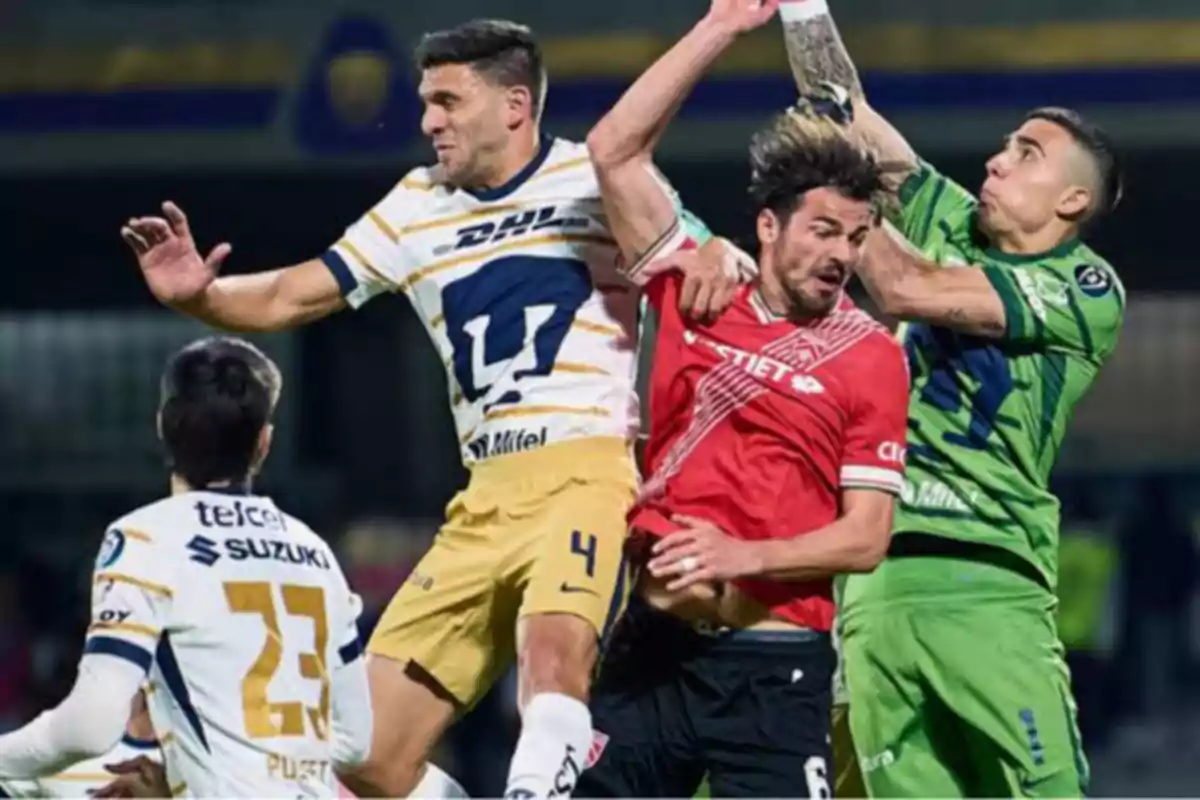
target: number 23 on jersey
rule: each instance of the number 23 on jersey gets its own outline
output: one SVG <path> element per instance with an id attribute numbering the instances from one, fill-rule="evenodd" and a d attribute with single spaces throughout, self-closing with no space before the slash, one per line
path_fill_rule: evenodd
<path id="1" fill-rule="evenodd" d="M 328 740 L 330 713 L 330 682 L 326 663 L 329 629 L 324 590 L 320 587 L 284 584 L 277 587 L 267 582 L 228 582 L 223 585 L 229 609 L 234 613 L 258 615 L 264 628 L 264 641 L 261 651 L 241 682 L 242 704 L 246 735 L 252 739 L 307 736 L 309 732 L 320 740 Z M 295 669 L 302 679 L 316 682 L 319 687 L 319 701 L 315 708 L 297 700 L 272 700 L 269 696 L 270 685 L 281 669 Z M 280 623 L 280 607 L 286 615 L 310 621 L 313 633 L 311 652 L 302 652 L 294 663 L 284 664 L 284 636 Z M 283 603 L 276 603 L 277 594 Z"/>

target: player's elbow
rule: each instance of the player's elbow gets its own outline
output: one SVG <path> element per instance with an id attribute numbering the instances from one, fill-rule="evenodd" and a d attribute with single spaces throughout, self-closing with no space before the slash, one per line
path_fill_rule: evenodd
<path id="1" fill-rule="evenodd" d="M 851 545 L 846 572 L 863 573 L 872 572 L 886 557 L 890 545 L 892 522 L 892 514 L 889 508 L 887 513 L 873 515 L 868 519 L 861 520 L 855 530 L 855 534 L 851 539 Z"/>
<path id="2" fill-rule="evenodd" d="M 618 127 L 603 120 L 589 132 L 586 141 L 589 155 L 594 169 L 599 175 L 609 174 L 642 158 L 649 159 L 649 153 L 642 150 L 636 141 L 622 134 Z"/>
<path id="3" fill-rule="evenodd" d="M 610 168 L 619 161 L 618 155 L 620 150 L 615 132 L 602 122 L 589 131 L 586 141 L 587 150 L 594 167 L 598 171 Z"/>
<path id="4" fill-rule="evenodd" d="M 881 312 L 890 317 L 903 320 L 911 320 L 920 318 L 921 310 L 927 297 L 927 290 L 919 277 L 910 275 L 883 282 L 871 293 Z"/>

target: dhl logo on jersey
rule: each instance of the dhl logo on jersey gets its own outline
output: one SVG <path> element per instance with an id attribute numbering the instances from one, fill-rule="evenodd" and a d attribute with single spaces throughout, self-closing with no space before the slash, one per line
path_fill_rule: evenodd
<path id="1" fill-rule="evenodd" d="M 586 216 L 561 215 L 558 205 L 543 206 L 506 215 L 497 221 L 486 221 L 459 228 L 454 232 L 455 242 L 434 248 L 434 255 L 438 256 L 498 243 L 535 233 L 549 230 L 558 231 L 567 231 L 587 229 L 592 221 Z"/>

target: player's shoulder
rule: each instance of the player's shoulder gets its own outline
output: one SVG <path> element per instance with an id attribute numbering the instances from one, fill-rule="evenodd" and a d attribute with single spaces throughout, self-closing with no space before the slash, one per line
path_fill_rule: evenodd
<path id="1" fill-rule="evenodd" d="M 599 198 L 599 188 L 590 156 L 585 144 L 562 138 L 552 138 L 544 141 L 538 153 L 526 168 L 514 178 L 504 192 L 518 198 L 525 197 L 532 199 L 550 197 L 581 201 Z"/>
<path id="2" fill-rule="evenodd" d="M 137 508 L 117 518 L 109 524 L 108 529 L 121 531 L 128 538 L 149 542 L 169 537 L 181 527 L 194 512 L 188 500 L 188 495 L 173 495 L 159 499 Z"/>
<path id="3" fill-rule="evenodd" d="M 820 326 L 828 335 L 843 336 L 853 340 L 855 346 L 860 347 L 881 349 L 885 351 L 900 349 L 893 334 L 888 327 L 857 304 L 848 294 L 844 294 L 838 305 Z"/>
<path id="4" fill-rule="evenodd" d="M 896 365 L 906 365 L 907 361 L 903 344 L 887 326 L 860 307 L 847 295 L 823 325 L 830 347 L 837 349 L 845 347 L 852 356 L 851 360 L 857 369 L 873 374 L 891 373 Z"/>
<path id="5" fill-rule="evenodd" d="M 1081 242 L 1068 252 L 1060 256 L 1056 256 L 1052 261 L 1065 280 L 1069 281 L 1074 289 L 1089 298 L 1098 299 L 1111 295 L 1123 309 L 1125 302 L 1125 289 L 1117 271 L 1113 265 L 1089 246 Z"/>

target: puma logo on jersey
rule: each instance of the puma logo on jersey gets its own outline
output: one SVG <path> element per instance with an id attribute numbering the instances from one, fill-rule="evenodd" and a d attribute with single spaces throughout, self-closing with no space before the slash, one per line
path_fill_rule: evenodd
<path id="1" fill-rule="evenodd" d="M 221 544 L 202 536 L 195 536 L 186 546 L 191 553 L 190 560 L 211 567 L 223 556 L 235 561 L 258 560 L 269 560 L 326 570 L 331 568 L 330 559 L 326 553 L 317 548 L 279 540 L 247 538 L 228 538 Z"/>
<path id="2" fill-rule="evenodd" d="M 557 216 L 558 208 L 552 205 L 506 215 L 497 222 L 489 221 L 475 224 L 458 229 L 455 233 L 456 241 L 451 245 L 444 245 L 434 249 L 434 255 L 440 255 L 500 242 L 539 231 L 558 231 L 586 229 L 591 221 L 587 217 Z"/>
<path id="3" fill-rule="evenodd" d="M 806 395 L 822 394 L 826 391 L 824 385 L 813 376 L 799 372 L 793 366 L 767 356 L 755 354 L 732 346 L 719 343 L 698 334 L 690 330 L 684 330 L 684 342 L 691 346 L 703 346 L 758 380 L 773 384 L 797 394 Z"/>

